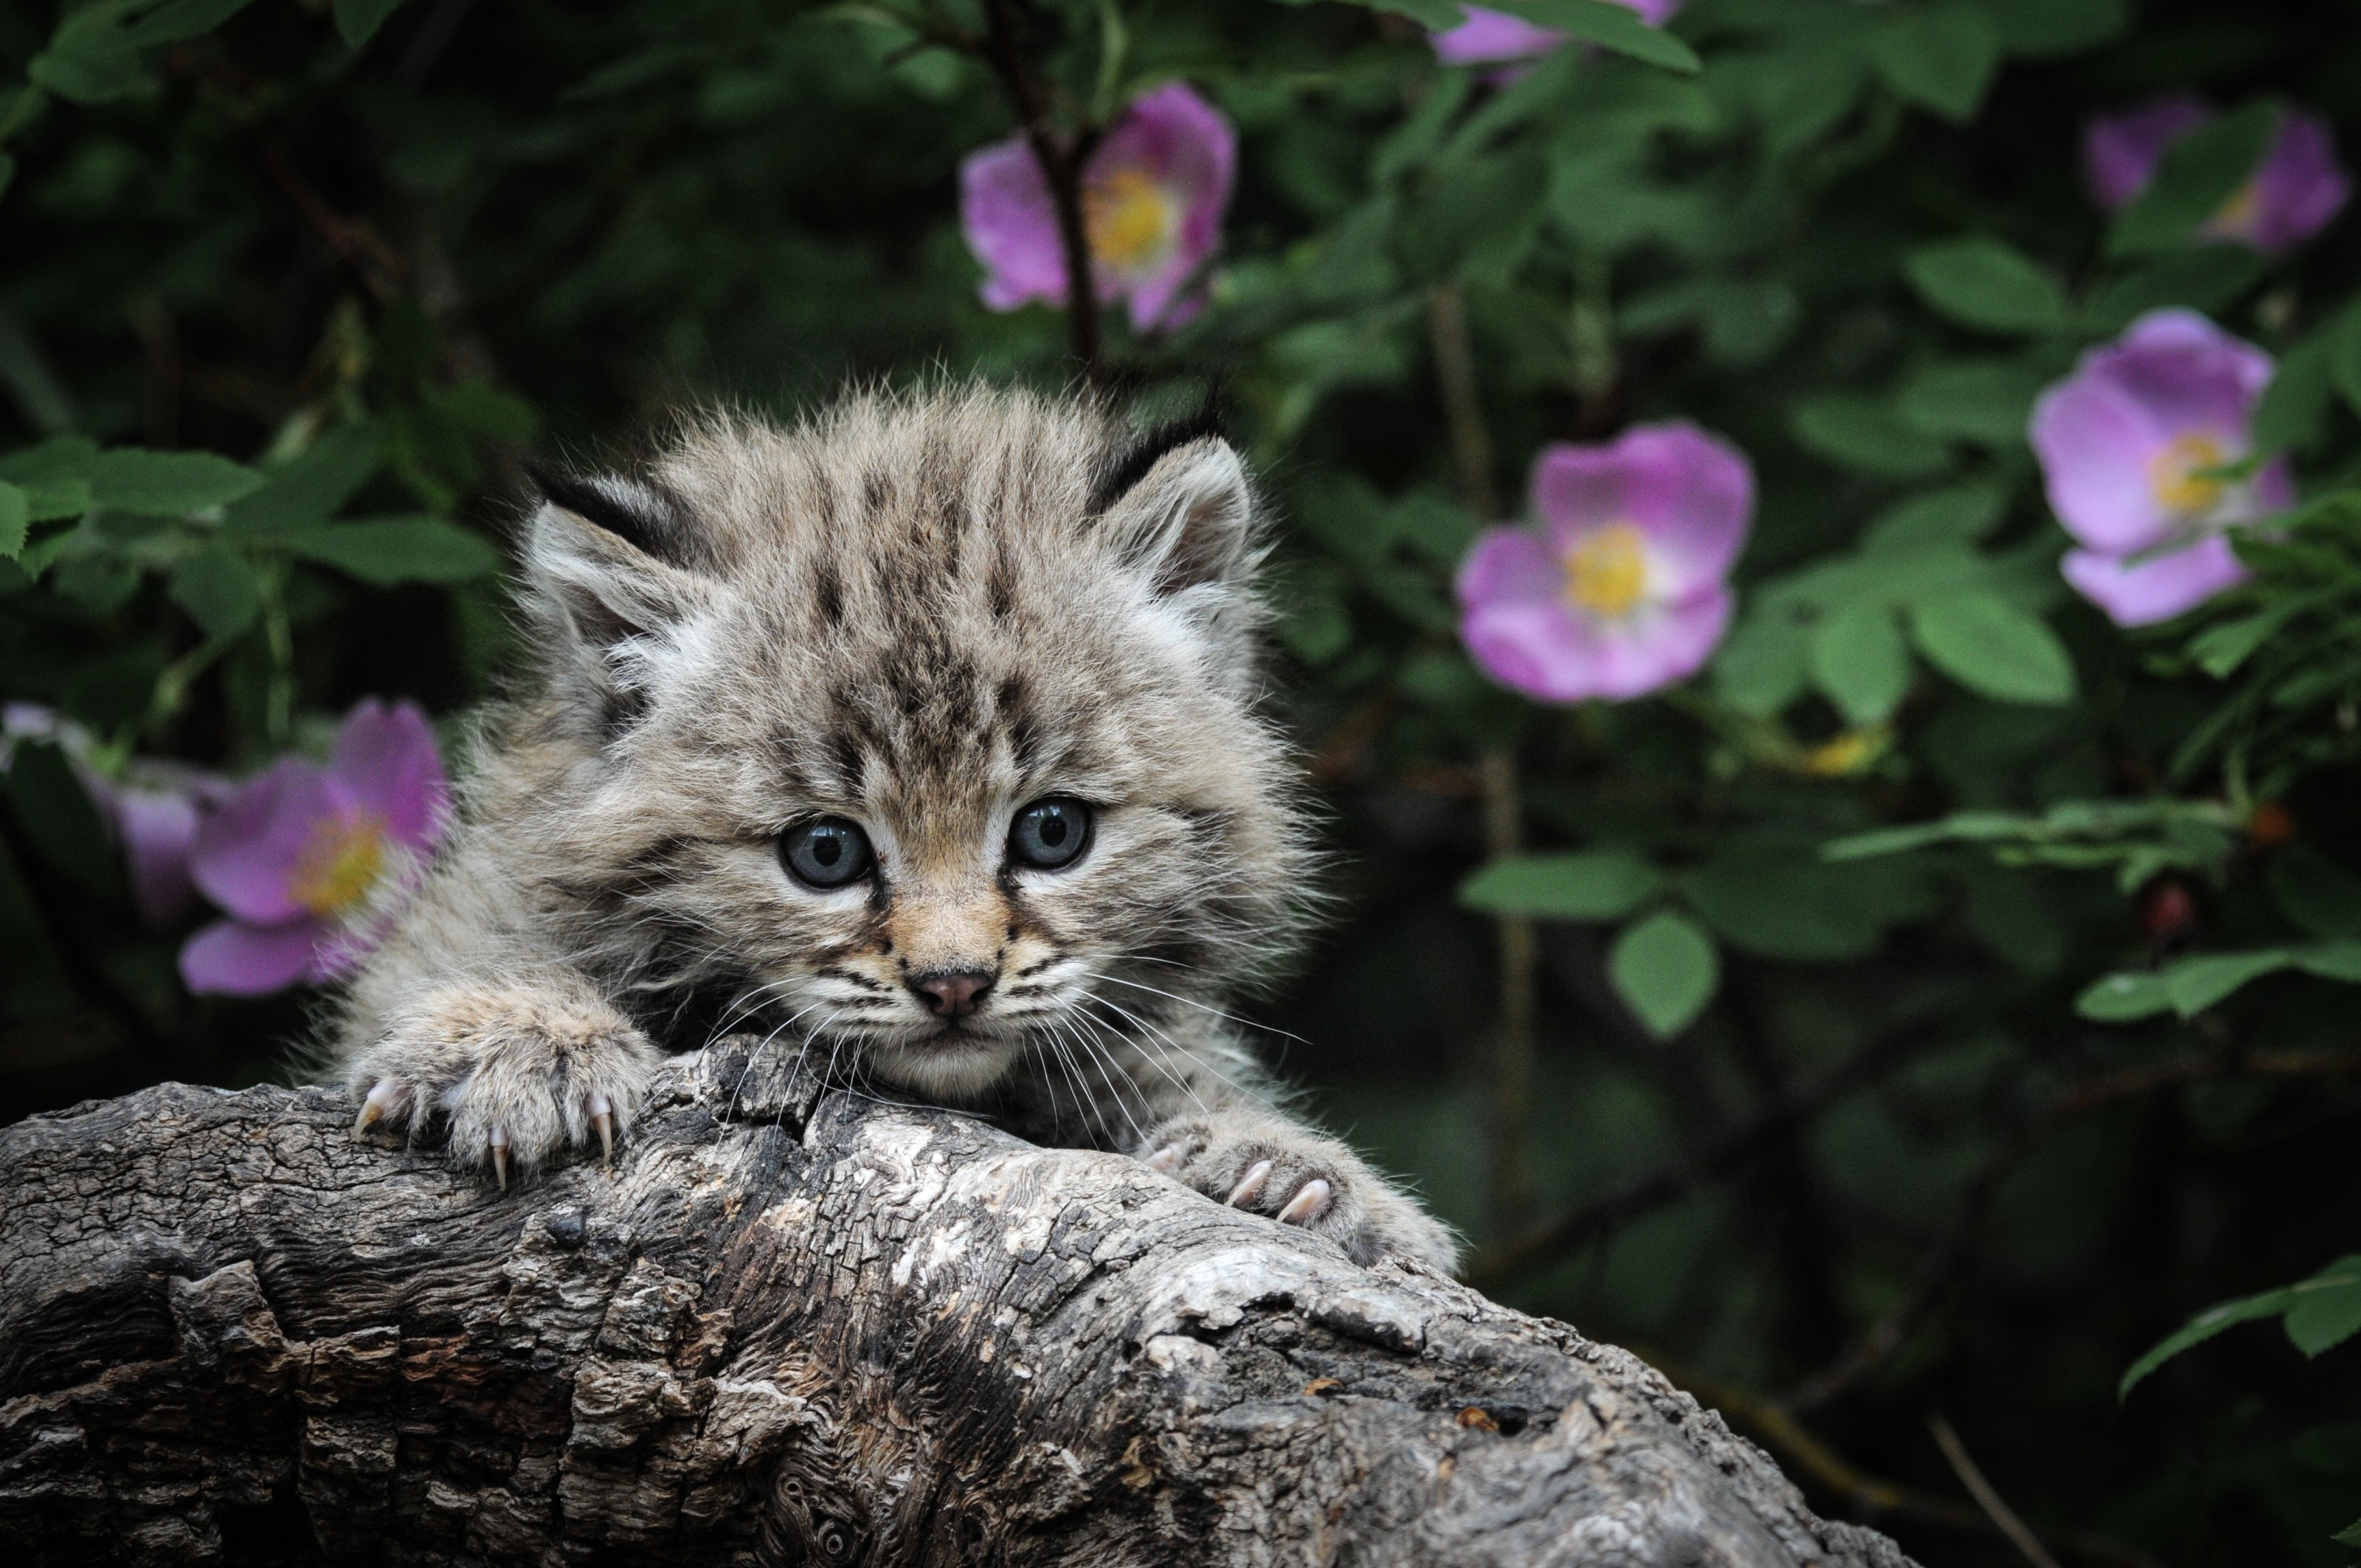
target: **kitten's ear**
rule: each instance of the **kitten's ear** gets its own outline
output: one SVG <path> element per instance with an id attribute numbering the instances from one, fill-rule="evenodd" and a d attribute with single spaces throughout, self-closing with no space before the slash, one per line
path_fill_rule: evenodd
<path id="1" fill-rule="evenodd" d="M 577 640 L 588 647 L 608 648 L 637 635 L 662 633 L 708 601 L 707 580 L 685 568 L 691 529 L 676 503 L 659 490 L 629 479 L 612 477 L 584 477 L 535 469 L 533 475 L 544 499 L 527 531 L 523 561 L 531 585 L 565 620 Z"/>
<path id="2" fill-rule="evenodd" d="M 678 563 L 688 524 L 671 499 L 652 488 L 616 477 L 581 478 L 535 474 L 544 498 L 526 531 L 524 564 L 533 602 L 549 629 L 546 654 L 553 692 L 607 741 L 619 737 L 645 707 L 667 653 L 678 647 L 677 630 L 714 599 L 719 585 Z"/>
<path id="3" fill-rule="evenodd" d="M 1260 560 L 1258 510 L 1241 455 L 1218 435 L 1200 435 L 1158 451 L 1152 446 L 1137 449 L 1103 486 L 1102 527 L 1127 557 L 1154 569 L 1158 591 L 1168 594 L 1205 584 L 1243 584 Z"/>

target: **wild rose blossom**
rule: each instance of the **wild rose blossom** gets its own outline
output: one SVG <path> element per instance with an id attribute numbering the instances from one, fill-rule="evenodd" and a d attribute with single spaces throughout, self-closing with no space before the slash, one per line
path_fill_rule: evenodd
<path id="1" fill-rule="evenodd" d="M 1567 34 L 1508 14 L 1475 5 L 1462 6 L 1466 19 L 1456 27 L 1433 35 L 1431 41 L 1439 59 L 1446 64 L 1497 64 L 1536 59 L 1549 53 L 1566 41 Z M 1682 0 L 1615 0 L 1637 13 L 1649 26 L 1661 27 L 1678 10 Z"/>
<path id="2" fill-rule="evenodd" d="M 1549 702 L 1632 698 L 1679 681 L 1700 668 L 1727 629 L 1733 604 L 1725 578 L 1747 534 L 1753 505 L 1752 471 L 1742 452 L 1685 421 L 1632 427 L 1610 444 L 1550 445 L 1536 461 L 1530 490 L 1538 527 L 1495 527 L 1481 535 L 1460 566 L 1456 585 L 1463 640 L 1471 656 L 1492 678 L 1525 695 Z"/>
<path id="3" fill-rule="evenodd" d="M 2154 311 L 2136 320 L 2115 342 L 2085 352 L 2072 374 L 2045 390 L 2034 405 L 2027 435 L 2043 468 L 2050 507 L 2081 548 L 2069 553 L 2060 566 L 2068 582 L 2122 627 L 2169 620 L 2245 577 L 2225 532 L 2292 505 L 2296 492 L 2285 462 L 2275 459 L 2244 479 L 2215 473 L 2250 456 L 2252 411 L 2274 374 L 2271 357 L 2195 313 L 2177 308 Z"/>
<path id="4" fill-rule="evenodd" d="M 1235 177 L 1235 135 L 1222 115 L 1185 83 L 1172 82 L 1136 100 L 1104 137 L 1083 168 L 1084 228 L 1093 264 L 1093 292 L 1099 301 L 1126 300 L 1134 329 L 1144 332 L 1181 325 L 1202 302 L 1180 292 L 1214 252 Z M 961 225 L 970 247 L 987 269 L 982 299 L 993 310 L 1007 311 L 1037 300 L 1062 305 L 1068 299 L 1068 280 L 1055 209 L 1038 161 L 1022 136 L 971 154 L 961 166 Z"/>
<path id="5" fill-rule="evenodd" d="M 2319 116 L 2293 111 L 2283 117 L 2276 138 L 2251 177 L 2199 231 L 2213 237 L 2239 240 L 2266 254 L 2278 255 L 2316 234 L 2334 217 L 2350 196 L 2350 182 L 2337 161 L 2332 132 Z M 2126 206 L 2149 185 L 2169 146 L 2213 117 L 2213 111 L 2194 98 L 2175 95 L 2118 115 L 2094 117 L 2086 126 L 2083 152 L 2086 177 L 2096 203 L 2110 214 Z"/>
<path id="6" fill-rule="evenodd" d="M 180 970 L 192 992 L 258 995 L 302 981 L 316 983 L 347 970 L 372 943 L 365 918 L 420 868 L 443 831 L 449 789 L 427 720 L 414 704 L 385 705 L 373 699 L 361 702 L 346 719 L 325 768 L 296 756 L 284 757 L 242 786 L 198 826 L 189 865 L 194 883 L 229 916 L 197 932 L 181 949 Z"/>

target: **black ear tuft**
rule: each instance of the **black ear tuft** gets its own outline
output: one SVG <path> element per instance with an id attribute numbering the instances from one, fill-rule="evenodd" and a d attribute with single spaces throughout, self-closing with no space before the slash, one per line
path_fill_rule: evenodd
<path id="1" fill-rule="evenodd" d="M 1162 457 L 1185 445 L 1205 438 L 1226 439 L 1227 429 L 1221 407 L 1221 384 L 1217 381 L 1209 384 L 1204 403 L 1191 413 L 1157 424 L 1139 435 L 1129 446 L 1114 455 L 1093 482 L 1089 515 L 1101 516 L 1139 483 Z"/>
<path id="2" fill-rule="evenodd" d="M 673 565 L 688 565 L 688 532 L 682 509 L 669 494 L 646 483 L 615 477 L 579 476 L 529 461 L 525 469 L 545 500 L 616 536 L 646 554 Z"/>

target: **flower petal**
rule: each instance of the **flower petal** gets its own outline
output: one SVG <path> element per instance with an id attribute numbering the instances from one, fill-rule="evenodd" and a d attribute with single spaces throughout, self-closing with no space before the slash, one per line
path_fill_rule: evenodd
<path id="1" fill-rule="evenodd" d="M 1565 587 L 1563 568 L 1541 538 L 1529 529 L 1499 526 L 1483 532 L 1462 561 L 1454 587 L 1463 608 L 1469 609 L 1498 603 L 1556 603 Z"/>
<path id="2" fill-rule="evenodd" d="M 984 304 L 994 310 L 1009 311 L 1036 299 L 1061 304 L 1068 295 L 1065 266 L 1053 204 L 1037 160 L 1022 137 L 981 148 L 965 159 L 961 166 L 961 226 L 970 247 L 988 271 L 982 291 Z"/>
<path id="3" fill-rule="evenodd" d="M 2118 626 L 2135 627 L 2171 619 L 2245 579 L 2247 575 L 2226 538 L 2216 532 L 2182 550 L 2129 564 L 2122 558 L 2081 551 L 2070 552 L 2061 562 L 2061 574 L 2077 591 L 2098 607 Z"/>
<path id="4" fill-rule="evenodd" d="M 1175 81 L 1137 98 L 1095 149 L 1085 171 L 1086 181 L 1104 182 L 1124 168 L 1138 170 L 1178 206 L 1178 229 L 1171 246 L 1139 270 L 1126 270 L 1100 260 L 1094 266 L 1094 282 L 1105 298 L 1128 295 L 1134 328 L 1144 332 L 1170 323 L 1175 297 L 1214 252 L 1235 180 L 1236 136 L 1224 116 L 1186 83 Z"/>
<path id="5" fill-rule="evenodd" d="M 167 927 L 178 920 L 194 901 L 195 890 L 190 875 L 190 855 L 199 825 L 198 803 L 186 793 L 120 787 L 112 793 L 111 806 L 127 864 L 134 903 L 143 919 L 152 927 Z"/>
<path id="6" fill-rule="evenodd" d="M 2112 379 L 2089 374 L 2087 358 L 2084 369 L 2046 389 L 2036 400 L 2026 433 L 2043 468 L 2048 499 L 2059 521 L 2077 541 L 2096 550 L 2124 554 L 2148 547 L 2162 539 L 2177 521 L 2159 505 L 2153 491 L 2148 466 L 2169 439 L 2135 399 Z"/>
<path id="7" fill-rule="evenodd" d="M 1732 602 L 1728 591 L 1717 585 L 1682 602 L 1651 606 L 1623 620 L 1602 624 L 1556 603 L 1501 599 L 1469 610 L 1461 631 L 1471 656 L 1495 680 L 1538 700 L 1564 703 L 1590 699 L 1624 700 L 1655 691 L 1686 677 L 1703 665 L 1727 628 Z"/>
<path id="8" fill-rule="evenodd" d="M 2257 173 L 2253 217 L 2246 234 L 2255 247 L 2268 254 L 2277 255 L 2312 236 L 2330 223 L 2349 199 L 2351 183 L 2336 159 L 2333 132 L 2319 116 L 2299 111 L 2287 114 L 2273 146 Z"/>
<path id="9" fill-rule="evenodd" d="M 2103 211 L 2114 213 L 2129 204 L 2150 182 L 2167 146 L 2212 116 L 2212 111 L 2197 99 L 2183 95 L 2161 100 L 2125 114 L 2093 117 L 2085 127 L 2083 148 L 2084 171 L 2094 201 Z"/>
<path id="10" fill-rule="evenodd" d="M 310 977 L 314 948 L 324 933 L 322 924 L 309 919 L 284 925 L 258 927 L 225 919 L 204 927 L 181 947 L 178 964 L 184 982 L 192 992 L 258 995 L 278 991 Z"/>
<path id="11" fill-rule="evenodd" d="M 439 839 L 448 806 L 448 784 L 430 725 L 420 707 L 407 700 L 389 707 L 371 697 L 357 704 L 342 725 L 329 765 L 329 776 L 346 800 L 377 815 L 394 841 L 412 850 L 425 850 Z"/>
<path id="12" fill-rule="evenodd" d="M 1565 41 L 1567 35 L 1503 13 L 1478 6 L 1463 6 L 1466 19 L 1456 27 L 1433 35 L 1431 41 L 1438 59 L 1446 64 L 1488 63 L 1531 59 L 1546 54 Z"/>
<path id="13" fill-rule="evenodd" d="M 1652 573 L 1647 591 L 1652 598 L 1680 601 L 1721 581 L 1745 539 L 1753 507 L 1753 482 L 1750 462 L 1740 450 L 1684 420 L 1631 427 L 1614 442 L 1599 445 L 1552 444 L 1537 459 L 1532 481 L 1532 503 L 1552 540 L 1562 547 L 1590 525 L 1622 521 L 1633 522 L 1648 537 Z"/>
<path id="14" fill-rule="evenodd" d="M 286 756 L 247 784 L 198 827 L 189 864 L 195 886 L 234 916 L 255 925 L 277 926 L 309 914 L 294 898 L 291 885 L 300 861 L 322 821 L 337 814 L 338 794 L 323 771 L 302 758 Z"/>

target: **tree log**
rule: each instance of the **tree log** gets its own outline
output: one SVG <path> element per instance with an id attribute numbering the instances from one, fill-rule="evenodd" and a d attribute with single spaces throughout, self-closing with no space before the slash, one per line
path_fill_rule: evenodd
<path id="1" fill-rule="evenodd" d="M 0 1541 L 35 1563 L 1229 1563 L 1905 1566 L 1908 1559 L 1874 1531 L 1817 1519 L 1765 1456 L 1631 1355 L 1412 1267 L 1357 1268 L 1329 1243 L 1212 1203 L 1125 1157 L 1032 1146 L 960 1113 L 881 1103 L 772 1067 L 748 1040 L 676 1059 L 612 1169 L 581 1162 L 505 1195 L 449 1171 L 434 1155 L 354 1138 L 350 1107 L 327 1090 L 160 1088 L 27 1121 L 0 1133 Z"/>

